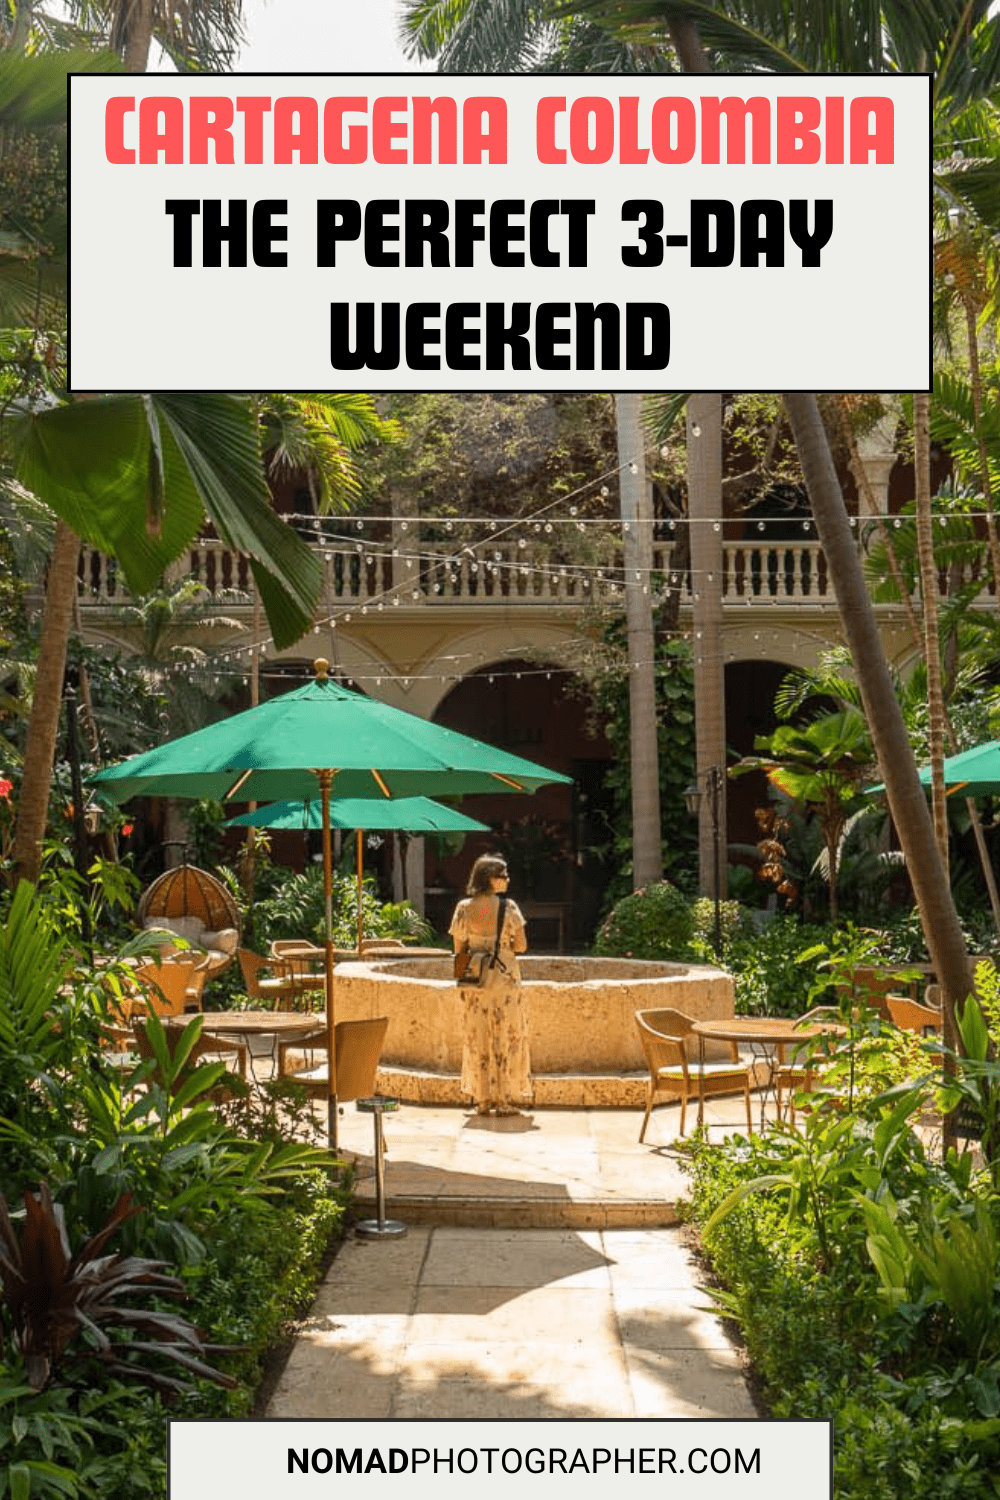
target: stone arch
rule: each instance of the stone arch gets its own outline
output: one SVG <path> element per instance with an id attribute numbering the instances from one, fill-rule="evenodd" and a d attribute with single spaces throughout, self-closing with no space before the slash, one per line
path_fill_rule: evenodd
<path id="1" fill-rule="evenodd" d="M 515 658 L 528 662 L 531 670 L 536 668 L 535 656 L 547 657 L 563 671 L 567 644 L 578 639 L 578 631 L 565 624 L 549 621 L 513 621 L 505 619 L 445 631 L 415 667 L 413 684 L 404 706 L 426 718 L 437 718 L 439 709 L 462 681 L 490 668 L 502 669 Z"/>

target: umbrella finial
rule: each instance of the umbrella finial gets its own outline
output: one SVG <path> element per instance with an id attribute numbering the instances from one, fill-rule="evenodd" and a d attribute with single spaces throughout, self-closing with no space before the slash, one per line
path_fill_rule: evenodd
<path id="1" fill-rule="evenodd" d="M 316 658 L 313 663 L 317 681 L 323 681 L 328 679 L 329 665 L 329 661 L 324 658 Z"/>

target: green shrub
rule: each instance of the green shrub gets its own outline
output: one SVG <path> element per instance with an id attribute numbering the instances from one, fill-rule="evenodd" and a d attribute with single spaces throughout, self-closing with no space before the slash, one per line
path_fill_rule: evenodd
<path id="1" fill-rule="evenodd" d="M 832 1419 L 834 1426 L 834 1483 L 837 1500 L 983 1500 L 997 1493 L 995 1477 L 1000 1446 L 1000 1362 L 996 1350 L 996 1245 L 987 1215 L 996 1221 L 997 1201 L 972 1174 L 970 1157 L 934 1161 L 912 1126 L 926 1103 L 926 1093 L 893 1091 L 850 1114 L 811 1112 L 803 1134 L 777 1129 L 748 1141 L 738 1138 L 716 1146 L 696 1142 L 691 1149 L 692 1211 L 723 1289 L 714 1296 L 740 1327 L 772 1417 Z"/>
<path id="2" fill-rule="evenodd" d="M 250 1215 L 237 1209 L 217 1219 L 206 1262 L 190 1271 L 192 1299 L 184 1311 L 212 1341 L 239 1346 L 240 1352 L 226 1367 L 243 1382 L 241 1390 L 227 1393 L 203 1384 L 197 1396 L 185 1398 L 185 1415 L 235 1417 L 249 1414 L 267 1351 L 284 1336 L 293 1318 L 302 1314 L 312 1300 L 326 1255 L 342 1232 L 350 1189 L 333 1182 L 324 1171 L 312 1170 L 293 1180 L 287 1189 L 262 1211 Z"/>
<path id="3" fill-rule="evenodd" d="M 730 951 L 734 943 L 751 938 L 756 930 L 753 913 L 736 899 L 719 902 L 720 923 L 723 958 L 728 968 Z M 693 950 L 701 960 L 715 961 L 715 903 L 712 897 L 699 897 L 692 904 L 694 927 Z"/>
<path id="4" fill-rule="evenodd" d="M 825 1000 L 812 992 L 820 974 L 819 959 L 799 963 L 800 954 L 824 941 L 830 929 L 803 924 L 793 915 L 776 914 L 759 928 L 753 927 L 737 932 L 725 951 L 725 960 L 735 979 L 735 1007 L 737 1014 L 756 1015 L 797 1016 Z"/>
<path id="5" fill-rule="evenodd" d="M 325 937 L 325 894 L 322 868 L 313 866 L 298 874 L 274 865 L 268 865 L 260 872 L 257 895 L 252 911 L 252 946 L 263 953 L 271 941 L 302 938 L 322 943 Z M 368 937 L 399 937 L 406 941 L 426 942 L 432 929 L 408 902 L 382 904 L 379 900 L 374 879 L 368 876 L 362 883 L 361 906 L 364 935 Z M 335 871 L 332 892 L 333 935 L 336 946 L 351 947 L 357 943 L 358 894 L 356 876 Z M 238 884 L 231 875 L 227 883 L 238 892 Z"/>
<path id="6" fill-rule="evenodd" d="M 664 880 L 637 890 L 617 903 L 600 928 L 593 948 L 597 955 L 626 957 L 643 960 L 686 960 L 694 957 L 692 942 L 695 932 L 695 920 L 691 902 L 673 885 Z"/>

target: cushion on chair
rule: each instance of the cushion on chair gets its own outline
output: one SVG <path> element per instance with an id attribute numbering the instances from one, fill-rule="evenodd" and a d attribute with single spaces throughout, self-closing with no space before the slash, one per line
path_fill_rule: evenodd
<path id="1" fill-rule="evenodd" d="M 689 1078 L 737 1075 L 742 1075 L 747 1071 L 746 1064 L 731 1060 L 723 1062 L 707 1062 L 701 1067 L 696 1061 L 688 1064 L 687 1073 Z M 684 1079 L 684 1070 L 679 1066 L 668 1066 L 657 1069 L 656 1078 Z"/>
<path id="2" fill-rule="evenodd" d="M 233 928 L 225 928 L 215 931 L 203 930 L 198 940 L 206 949 L 217 950 L 230 955 L 235 953 L 239 936 L 237 930 Z"/>
<path id="3" fill-rule="evenodd" d="M 235 928 L 226 928 L 215 931 L 205 929 L 197 916 L 181 916 L 177 917 L 148 917 L 144 925 L 146 931 L 164 933 L 165 941 L 158 946 L 162 958 L 184 953 L 170 939 L 175 936 L 183 938 L 195 949 L 202 950 L 205 956 L 203 962 L 210 971 L 226 964 L 235 952 L 238 941 L 238 934 Z M 197 960 L 197 954 L 192 952 L 190 956 Z"/>

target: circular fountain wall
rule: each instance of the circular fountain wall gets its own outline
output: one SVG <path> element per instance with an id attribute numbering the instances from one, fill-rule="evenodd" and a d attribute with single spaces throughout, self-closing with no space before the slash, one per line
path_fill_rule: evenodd
<path id="1" fill-rule="evenodd" d="M 644 1099 L 646 1070 L 633 1015 L 639 1009 L 674 1008 L 695 1019 L 728 1018 L 734 1014 L 733 976 L 710 966 L 604 958 L 525 956 L 521 961 L 537 1104 L 639 1105 Z M 340 962 L 335 969 L 337 1020 L 389 1016 L 389 1026 L 381 1058 L 379 1086 L 382 1091 L 417 1102 L 461 1103 L 462 1014 L 460 993 L 453 979 L 450 957 Z"/>

